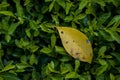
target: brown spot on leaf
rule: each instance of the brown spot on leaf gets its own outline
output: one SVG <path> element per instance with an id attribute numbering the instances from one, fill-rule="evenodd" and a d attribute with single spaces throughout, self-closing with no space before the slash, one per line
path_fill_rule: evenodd
<path id="1" fill-rule="evenodd" d="M 61 35 L 62 34 L 65 32 L 61 31 Z"/>
<path id="2" fill-rule="evenodd" d="M 75 40 L 72 41 L 75 42 Z"/>
<path id="3" fill-rule="evenodd" d="M 83 59 L 85 59 L 84 55 L 82 58 Z"/>
<path id="4" fill-rule="evenodd" d="M 81 53 L 77 52 L 76 55 L 79 55 Z"/>
<path id="5" fill-rule="evenodd" d="M 66 41 L 66 44 L 68 44 L 68 41 Z"/>

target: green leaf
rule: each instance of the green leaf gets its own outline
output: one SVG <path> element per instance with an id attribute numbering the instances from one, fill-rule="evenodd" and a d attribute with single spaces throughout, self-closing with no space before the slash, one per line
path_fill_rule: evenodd
<path id="1" fill-rule="evenodd" d="M 22 44 L 21 46 L 19 40 L 15 40 L 15 43 L 17 47 L 22 48 Z"/>
<path id="2" fill-rule="evenodd" d="M 16 5 L 17 11 L 17 13 L 19 17 L 23 17 L 24 15 L 23 9 L 21 5 L 20 4 L 20 0 L 13 0 Z"/>
<path id="3" fill-rule="evenodd" d="M 105 40 L 110 41 L 114 41 L 114 40 L 109 33 L 108 33 L 104 30 L 99 30 L 99 32 Z"/>
<path id="4" fill-rule="evenodd" d="M 120 5 L 120 1 L 118 0 L 111 0 L 113 4 L 117 7 Z"/>
<path id="5" fill-rule="evenodd" d="M 35 54 L 32 54 L 30 57 L 30 63 L 29 61 L 30 65 L 37 64 L 38 60 L 37 62 L 37 56 L 36 58 Z"/>
<path id="6" fill-rule="evenodd" d="M 76 15 L 73 21 L 75 21 L 83 19 L 86 17 L 86 14 L 82 13 L 83 14 Z"/>
<path id="7" fill-rule="evenodd" d="M 104 74 L 100 74 L 102 75 L 96 76 L 96 80 L 105 80 L 105 78 Z"/>
<path id="8" fill-rule="evenodd" d="M 18 69 L 24 69 L 32 66 L 26 63 L 17 63 L 16 66 Z"/>
<path id="9" fill-rule="evenodd" d="M 116 80 L 120 80 L 120 78 L 118 74 L 116 77 Z"/>
<path id="10" fill-rule="evenodd" d="M 4 72 L 15 68 L 15 65 L 13 65 L 13 61 L 10 61 L 0 72 Z"/>
<path id="11" fill-rule="evenodd" d="M 30 28 L 29 28 L 25 30 L 26 34 L 30 39 L 31 37 Z"/>
<path id="12" fill-rule="evenodd" d="M 96 75 L 98 76 L 104 73 L 102 72 L 105 72 L 107 70 L 108 66 L 108 65 L 103 65 L 99 67 L 96 69 Z"/>
<path id="13" fill-rule="evenodd" d="M 120 33 L 120 28 L 117 28 L 114 30 Z"/>
<path id="14" fill-rule="evenodd" d="M 109 27 L 115 23 L 116 22 L 120 20 L 120 15 L 117 15 L 113 17 L 112 20 L 111 19 L 107 26 L 108 27 Z"/>
<path id="15" fill-rule="evenodd" d="M 57 3 L 64 9 L 65 9 L 65 0 L 56 0 Z"/>
<path id="16" fill-rule="evenodd" d="M 18 23 L 12 23 L 8 29 L 8 33 L 9 35 L 13 35 L 13 34 L 18 26 L 20 25 L 19 21 Z"/>
<path id="17" fill-rule="evenodd" d="M 102 24 L 106 22 L 106 21 L 111 15 L 110 11 L 109 13 L 104 13 L 99 16 L 98 20 L 98 24 Z"/>
<path id="18" fill-rule="evenodd" d="M 23 48 L 27 48 L 28 44 L 29 46 L 29 41 L 26 40 L 22 38 L 20 40 L 20 44 Z"/>
<path id="19" fill-rule="evenodd" d="M 99 63 L 102 65 L 107 65 L 107 62 L 103 59 L 98 59 Z"/>
<path id="20" fill-rule="evenodd" d="M 48 65 L 50 66 L 49 70 L 50 68 L 54 69 L 55 67 L 55 65 L 53 61 L 51 61 Z"/>
<path id="21" fill-rule="evenodd" d="M 35 21 L 31 20 L 30 19 L 29 24 L 31 28 L 32 29 L 36 31 L 38 30 L 38 27 Z"/>
<path id="22" fill-rule="evenodd" d="M 9 23 L 10 17 L 6 17 L 6 18 L 2 20 L 1 25 L 1 30 L 2 28 L 4 32 L 4 30 L 7 31 L 9 27 L 8 21 Z M 7 33 L 6 31 L 5 33 Z"/>
<path id="23" fill-rule="evenodd" d="M 64 20 L 65 22 L 69 22 L 73 20 L 73 16 L 71 15 L 67 16 L 66 16 Z"/>
<path id="24" fill-rule="evenodd" d="M 104 7 L 105 5 L 105 1 L 103 0 L 92 0 L 97 3 L 101 6 Z"/>
<path id="25" fill-rule="evenodd" d="M 19 40 L 15 40 L 15 44 L 20 48 L 24 48 L 25 49 L 29 48 L 30 42 L 22 38 L 21 38 L 19 42 Z"/>
<path id="26" fill-rule="evenodd" d="M 110 80 L 115 80 L 115 76 L 111 73 L 110 74 Z"/>
<path id="27" fill-rule="evenodd" d="M 59 26 L 59 22 L 58 15 L 51 15 L 53 20 L 57 26 L 58 24 Z"/>
<path id="28" fill-rule="evenodd" d="M 48 6 L 43 6 L 41 9 L 41 13 L 43 14 L 47 12 L 48 10 Z"/>
<path id="29" fill-rule="evenodd" d="M 115 23 L 112 27 L 112 28 L 117 30 L 117 28 L 118 28 L 120 24 L 120 20 L 119 20 L 116 22 Z"/>
<path id="30" fill-rule="evenodd" d="M 54 48 L 56 43 L 56 38 L 55 34 L 52 34 L 51 39 L 51 47 Z"/>
<path id="31" fill-rule="evenodd" d="M 115 41 L 118 41 L 116 42 L 120 44 L 120 36 L 116 31 L 110 30 L 107 29 L 106 32 L 108 32 Z"/>
<path id="32" fill-rule="evenodd" d="M 72 24 L 71 24 L 73 28 L 77 28 L 77 24 L 76 26 L 75 22 L 72 21 Z"/>
<path id="33" fill-rule="evenodd" d="M 37 31 L 34 32 L 34 37 L 38 37 L 40 33 L 38 29 Z"/>
<path id="34" fill-rule="evenodd" d="M 80 66 L 80 61 L 79 60 L 75 60 L 75 72 L 80 71 L 78 69 Z"/>
<path id="35" fill-rule="evenodd" d="M 110 65 L 114 67 L 116 64 L 117 63 L 113 60 L 109 60 Z M 112 56 L 112 55 L 111 54 L 111 56 Z"/>
<path id="36" fill-rule="evenodd" d="M 89 0 L 81 0 L 81 2 L 79 4 L 79 9 L 81 10 L 86 7 L 87 3 L 88 5 Z"/>
<path id="37" fill-rule="evenodd" d="M 20 80 L 15 74 L 9 73 L 8 72 L 6 73 L 1 74 L 4 79 L 5 80 Z"/>
<path id="38" fill-rule="evenodd" d="M 25 72 L 25 69 L 17 69 L 16 72 Z"/>
<path id="39" fill-rule="evenodd" d="M 55 2 L 55 0 L 53 0 L 49 6 L 49 12 L 51 12 L 54 6 Z"/>
<path id="40" fill-rule="evenodd" d="M 106 61 L 102 59 L 99 59 L 99 61 L 101 65 L 101 66 L 96 69 L 95 74 L 98 76 L 102 74 L 106 71 L 107 71 L 108 65 Z"/>
<path id="41" fill-rule="evenodd" d="M 64 55 L 68 55 L 67 54 L 64 48 L 59 46 L 55 46 L 55 51 L 60 54 Z"/>
<path id="42" fill-rule="evenodd" d="M 24 21 L 23 16 L 24 18 L 24 12 L 22 7 L 20 3 L 20 0 L 13 0 L 16 5 L 17 13 L 18 18 L 21 23 L 25 22 Z"/>
<path id="43" fill-rule="evenodd" d="M 70 78 L 79 78 L 79 74 L 78 74 L 75 72 L 68 72 L 70 73 L 66 74 L 65 78 L 67 79 Z"/>
<path id="44" fill-rule="evenodd" d="M 45 22 L 46 23 L 42 23 L 40 26 L 41 30 L 48 33 L 54 33 L 54 30 L 50 29 L 53 28 L 53 24 L 51 28 L 51 26 L 52 25 L 48 24 Z"/>
<path id="45" fill-rule="evenodd" d="M 73 70 L 72 65 L 67 63 L 68 64 L 62 63 L 61 62 L 60 67 L 61 74 L 67 74 L 65 73 L 69 72 Z"/>
<path id="46" fill-rule="evenodd" d="M 35 71 L 37 70 L 33 70 L 32 75 L 32 80 L 40 80 L 40 76 L 38 72 Z"/>
<path id="47" fill-rule="evenodd" d="M 118 53 L 111 53 L 112 57 L 113 55 L 120 63 L 120 54 Z"/>
<path id="48" fill-rule="evenodd" d="M 107 47 L 106 46 L 102 46 L 99 50 L 98 55 L 98 57 L 104 58 L 105 56 L 105 52 L 107 49 Z"/>
<path id="49" fill-rule="evenodd" d="M 91 14 L 96 17 L 95 8 L 94 10 L 95 6 L 87 5 L 87 8 L 85 12 L 87 14 Z"/>
<path id="50" fill-rule="evenodd" d="M 10 42 L 11 38 L 11 36 L 7 34 L 5 36 L 5 40 L 8 42 Z"/>
<path id="51" fill-rule="evenodd" d="M 59 60 L 62 62 L 67 62 L 71 60 L 71 57 L 69 56 L 64 56 Z M 66 52 L 66 54 L 67 54 L 67 53 Z"/>
<path id="52" fill-rule="evenodd" d="M 25 55 L 23 55 L 20 57 L 20 61 L 23 63 L 26 63 L 28 59 L 29 58 Z"/>
<path id="53" fill-rule="evenodd" d="M 51 79 L 54 80 L 63 80 L 65 79 L 61 76 L 52 76 Z"/>
<path id="54" fill-rule="evenodd" d="M 0 11 L 0 14 L 4 14 L 3 15 L 15 17 L 13 13 L 14 12 L 8 11 Z"/>
<path id="55" fill-rule="evenodd" d="M 24 6 L 28 5 L 31 1 L 32 0 L 25 0 L 24 5 Z"/>
<path id="56" fill-rule="evenodd" d="M 91 75 L 86 73 L 87 74 L 84 74 L 80 75 L 79 79 L 82 80 L 92 80 L 91 77 Z"/>
<path id="57" fill-rule="evenodd" d="M 66 6 L 65 11 L 66 11 L 66 15 L 69 13 L 70 9 L 73 5 L 72 2 L 66 2 Z"/>
<path id="58" fill-rule="evenodd" d="M 0 80 L 4 80 L 4 78 L 2 77 L 0 77 Z"/>
<path id="59" fill-rule="evenodd" d="M 80 75 L 79 80 L 86 80 L 84 77 Z"/>
<path id="60" fill-rule="evenodd" d="M 39 48 L 40 47 L 36 45 L 32 45 L 30 48 L 30 50 L 32 53 L 36 52 Z"/>
<path id="61" fill-rule="evenodd" d="M 53 51 L 51 49 L 47 47 L 43 47 L 40 51 L 42 53 L 44 53 L 50 56 L 52 56 L 50 53 Z"/>
<path id="62" fill-rule="evenodd" d="M 50 72 L 58 73 L 60 72 L 55 70 L 55 65 L 53 61 L 51 61 L 47 66 Z"/>
<path id="63" fill-rule="evenodd" d="M 10 6 L 10 4 L 6 2 L 1 2 L 0 6 L 0 10 L 3 8 L 5 8 L 9 6 Z"/>

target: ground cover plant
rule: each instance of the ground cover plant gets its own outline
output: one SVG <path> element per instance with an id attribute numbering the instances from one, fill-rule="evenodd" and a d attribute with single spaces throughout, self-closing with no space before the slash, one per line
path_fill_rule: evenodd
<path id="1" fill-rule="evenodd" d="M 0 80 L 120 80 L 120 0 L 0 0 Z M 77 60 L 70 56 L 65 50 L 61 42 L 60 37 L 57 30 L 54 27 L 56 26 L 62 26 L 71 27 L 76 29 L 82 32 L 87 35 L 90 40 L 92 44 L 93 50 L 93 58 L 91 64 Z"/>

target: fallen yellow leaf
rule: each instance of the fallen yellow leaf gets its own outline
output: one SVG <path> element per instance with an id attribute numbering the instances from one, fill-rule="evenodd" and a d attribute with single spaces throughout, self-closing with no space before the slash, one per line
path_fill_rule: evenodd
<path id="1" fill-rule="evenodd" d="M 65 49 L 68 53 L 68 54 L 77 59 L 81 61 L 91 63 L 92 61 L 93 54 L 92 47 L 92 46 L 89 40 L 86 35 L 76 29 L 67 27 L 56 27 L 58 31 L 63 45 Z"/>

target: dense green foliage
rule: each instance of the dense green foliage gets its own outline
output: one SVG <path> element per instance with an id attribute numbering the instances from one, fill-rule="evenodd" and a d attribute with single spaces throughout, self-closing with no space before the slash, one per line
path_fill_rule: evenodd
<path id="1" fill-rule="evenodd" d="M 120 0 L 0 0 L 0 80 L 120 80 Z M 88 36 L 92 43 L 94 55 L 93 57 L 92 64 L 81 62 L 73 58 L 67 54 L 63 47 L 59 36 L 57 31 L 54 27 L 54 25 L 59 26 L 67 26 L 75 28 L 83 32 Z"/>

